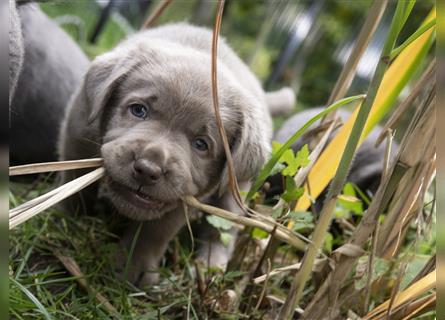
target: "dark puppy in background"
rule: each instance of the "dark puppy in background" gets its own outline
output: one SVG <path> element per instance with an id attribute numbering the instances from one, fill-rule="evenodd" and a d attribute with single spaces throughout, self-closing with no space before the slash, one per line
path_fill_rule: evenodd
<path id="1" fill-rule="evenodd" d="M 9 41 L 9 80 L 10 124 L 10 161 L 12 165 L 58 160 L 56 149 L 58 132 L 70 97 L 79 85 L 81 80 L 89 65 L 89 60 L 75 42 L 54 22 L 47 17 L 39 8 L 37 4 L 29 3 L 22 3 L 17 5 L 15 1 L 10 0 L 9 5 L 10 18 Z"/>
<path id="2" fill-rule="evenodd" d="M 240 213 L 228 189 L 226 159 L 214 116 L 211 88 L 211 47 L 212 35 L 209 30 L 182 23 L 164 26 L 139 33 L 120 44 L 113 50 L 95 59 L 69 106 L 60 136 L 60 160 L 67 160 L 103 156 L 106 175 L 99 187 L 99 197 L 106 198 L 119 213 L 133 220 L 123 235 L 121 244 L 129 248 L 140 220 L 144 221 L 130 264 L 129 280 L 143 285 L 157 280 L 156 270 L 169 242 L 185 224 L 185 213 L 180 198 L 185 195 L 192 195 L 207 203 Z M 241 186 L 246 187 L 269 156 L 272 127 L 269 106 L 276 113 L 293 107 L 293 97 L 288 90 L 266 95 L 255 76 L 221 38 L 218 53 L 218 91 L 221 114 L 230 145 L 237 178 Z M 212 265 L 224 267 L 233 248 L 224 246 L 216 240 L 203 246 L 198 252 L 198 257 Z M 94 203 L 97 193 L 91 189 L 83 194 L 84 198 L 91 197 Z M 273 104 L 267 105 L 268 100 L 285 101 L 288 105 Z M 74 178 L 73 173 L 63 175 L 64 181 Z M 125 257 L 119 257 L 118 265 L 125 263 Z"/>
<path id="3" fill-rule="evenodd" d="M 348 174 L 347 181 L 351 182 L 358 186 L 366 194 L 375 194 L 379 185 L 384 165 L 385 149 L 385 143 L 381 143 L 378 147 L 374 146 L 381 131 L 382 127 L 378 126 L 369 133 L 369 135 L 357 150 Z M 324 108 L 314 108 L 297 113 L 284 122 L 282 126 L 275 132 L 273 140 L 283 143 L 287 141 L 297 129 L 302 127 L 309 120 L 321 112 Z M 270 198 L 279 195 L 283 192 L 283 183 L 281 174 L 269 178 L 270 188 L 266 195 Z M 304 145 L 310 143 L 311 138 L 310 134 L 299 139 L 292 145 L 292 149 L 296 152 L 300 150 Z M 344 110 L 338 110 L 337 114 L 341 121 L 345 121 L 350 117 L 351 113 Z M 324 193 L 315 201 L 315 208 L 319 211 L 323 205 Z M 317 121 L 306 131 L 309 132 L 321 123 Z M 393 151 L 391 155 L 395 154 L 394 150 L 397 148 L 397 144 L 393 142 Z M 329 136 L 329 141 L 335 136 L 336 130 Z"/>

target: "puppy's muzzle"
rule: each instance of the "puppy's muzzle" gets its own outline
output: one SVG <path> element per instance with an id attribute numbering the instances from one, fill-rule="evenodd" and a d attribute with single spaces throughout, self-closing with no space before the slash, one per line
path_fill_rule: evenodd
<path id="1" fill-rule="evenodd" d="M 136 181 L 141 185 L 155 185 L 166 175 L 167 171 L 160 165 L 146 158 L 142 158 L 137 160 L 133 162 L 133 176 Z"/>
<path id="2" fill-rule="evenodd" d="M 134 161 L 132 165 L 133 166 L 132 171 L 133 178 L 137 181 L 139 185 L 144 186 L 153 186 L 161 182 L 166 176 L 168 172 L 166 165 L 167 155 L 165 151 L 161 148 L 157 146 L 150 146 L 143 151 Z"/>

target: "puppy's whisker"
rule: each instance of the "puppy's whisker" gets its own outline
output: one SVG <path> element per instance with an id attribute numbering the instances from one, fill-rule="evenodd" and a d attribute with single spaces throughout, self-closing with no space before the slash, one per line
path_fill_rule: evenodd
<path id="1" fill-rule="evenodd" d="M 83 140 L 101 147 L 101 144 L 97 142 L 90 139 L 84 137 L 80 137 L 79 140 Z"/>

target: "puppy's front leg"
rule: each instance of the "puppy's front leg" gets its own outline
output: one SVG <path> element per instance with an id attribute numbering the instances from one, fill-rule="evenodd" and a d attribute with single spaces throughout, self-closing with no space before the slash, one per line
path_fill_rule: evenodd
<path id="1" fill-rule="evenodd" d="M 232 227 L 227 233 L 230 233 L 231 239 L 227 245 L 222 243 L 219 236 L 221 234 L 212 226 L 208 224 L 200 230 L 199 238 L 202 242 L 198 250 L 197 259 L 203 262 L 208 267 L 217 267 L 225 271 L 227 264 L 230 259 L 233 252 L 238 232 L 236 228 Z M 244 214 L 236 202 L 230 191 L 227 191 L 217 200 L 212 203 L 211 204 L 222 209 L 239 214 Z"/>
<path id="2" fill-rule="evenodd" d="M 183 210 L 179 208 L 165 214 L 159 219 L 152 220 L 141 222 L 134 221 L 130 225 L 124 232 L 121 242 L 122 249 L 126 250 L 126 254 L 119 254 L 117 263 L 123 271 L 128 261 L 128 270 L 127 279 L 133 283 L 137 284 L 142 287 L 152 284 L 158 281 L 160 274 L 156 271 L 169 243 L 185 223 L 185 216 Z M 127 256 L 129 255 L 132 244 L 136 240 L 133 253 L 131 257 Z M 139 236 L 135 239 L 137 231 L 141 223 L 142 224 Z"/>

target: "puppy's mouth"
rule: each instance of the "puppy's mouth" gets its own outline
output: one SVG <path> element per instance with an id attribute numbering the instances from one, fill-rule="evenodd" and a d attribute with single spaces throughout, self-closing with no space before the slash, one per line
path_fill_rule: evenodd
<path id="1" fill-rule="evenodd" d="M 156 199 L 140 190 L 141 188 L 138 190 L 134 189 L 116 181 L 111 179 L 110 178 L 108 184 L 113 191 L 124 199 L 132 205 L 141 209 L 150 210 L 161 210 L 167 207 L 171 207 L 173 203 Z"/>

